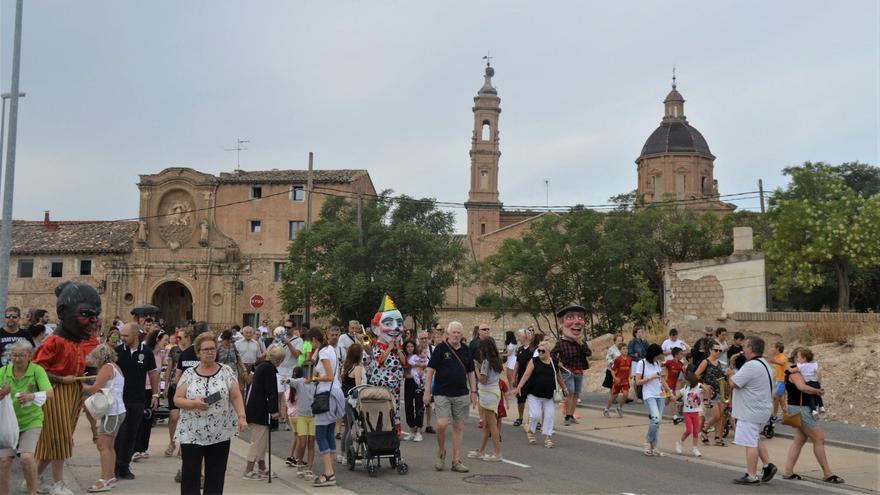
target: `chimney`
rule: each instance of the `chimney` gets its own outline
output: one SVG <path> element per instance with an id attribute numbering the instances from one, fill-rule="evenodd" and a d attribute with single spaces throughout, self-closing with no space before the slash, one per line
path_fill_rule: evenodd
<path id="1" fill-rule="evenodd" d="M 50 211 L 46 210 L 44 213 L 44 221 L 43 219 L 44 226 L 47 232 L 54 232 L 58 230 L 58 225 L 50 220 Z"/>
<path id="2" fill-rule="evenodd" d="M 733 240 L 734 246 L 733 255 L 742 254 L 754 251 L 753 240 L 753 231 L 751 227 L 734 227 L 733 232 Z"/>

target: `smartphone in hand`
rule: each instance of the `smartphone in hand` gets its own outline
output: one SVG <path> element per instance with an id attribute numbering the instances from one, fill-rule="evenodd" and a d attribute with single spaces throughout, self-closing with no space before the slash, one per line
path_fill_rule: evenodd
<path id="1" fill-rule="evenodd" d="M 219 391 L 211 394 L 206 397 L 205 398 L 205 403 L 209 405 L 211 405 L 217 402 L 221 399 L 221 394 Z"/>

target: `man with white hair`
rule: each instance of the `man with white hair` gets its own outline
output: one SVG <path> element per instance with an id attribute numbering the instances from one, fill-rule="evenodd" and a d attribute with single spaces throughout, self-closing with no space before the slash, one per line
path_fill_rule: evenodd
<path id="1" fill-rule="evenodd" d="M 361 332 L 361 324 L 356 320 L 351 320 L 348 322 L 347 333 L 342 334 L 339 338 L 338 343 L 338 349 L 341 360 L 340 362 L 344 361 L 348 349 L 351 345 L 360 341 L 358 336 Z"/>
<path id="2" fill-rule="evenodd" d="M 246 371 L 245 379 L 249 382 L 250 373 L 252 373 L 257 362 L 261 358 L 265 355 L 266 349 L 261 341 L 254 338 L 255 334 L 253 327 L 249 326 L 245 326 L 241 332 L 243 338 L 234 344 L 244 366 Z"/>
<path id="3" fill-rule="evenodd" d="M 437 431 L 438 453 L 434 468 L 441 472 L 445 466 L 446 453 L 445 446 L 445 433 L 448 423 L 452 421 L 452 440 L 453 446 L 451 471 L 465 473 L 470 470 L 461 463 L 461 456 L 464 422 L 468 414 L 468 406 L 477 407 L 477 392 L 473 358 L 466 346 L 462 345 L 462 323 L 453 320 L 448 326 L 446 332 L 446 340 L 436 347 L 430 358 L 426 372 L 423 400 L 429 408 L 433 391 L 437 420 Z"/>

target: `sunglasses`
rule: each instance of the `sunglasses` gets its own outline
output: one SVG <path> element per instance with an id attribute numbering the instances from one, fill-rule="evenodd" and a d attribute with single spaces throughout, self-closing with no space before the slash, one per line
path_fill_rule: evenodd
<path id="1" fill-rule="evenodd" d="M 20 315 L 12 314 L 6 314 L 5 317 L 7 319 L 19 319 Z"/>
<path id="2" fill-rule="evenodd" d="M 722 349 L 718 348 L 713 348 L 712 351 L 715 352 L 722 352 Z"/>
<path id="3" fill-rule="evenodd" d="M 99 313 L 93 310 L 82 310 L 78 311 L 79 315 L 84 317 L 87 318 L 91 318 L 96 317 L 100 314 Z"/>
<path id="4" fill-rule="evenodd" d="M 546 353 L 546 350 L 538 350 L 539 355 L 540 354 L 542 354 Z"/>

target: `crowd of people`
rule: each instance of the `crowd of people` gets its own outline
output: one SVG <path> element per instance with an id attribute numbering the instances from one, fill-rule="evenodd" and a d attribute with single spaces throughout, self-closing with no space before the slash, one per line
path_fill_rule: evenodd
<path id="1" fill-rule="evenodd" d="M 20 308 L 6 307 L 4 327 L 0 331 L 0 401 L 10 398 L 19 429 L 14 445 L 0 445 L 0 491 L 7 489 L 12 459 L 19 457 L 27 493 L 71 494 L 63 481 L 64 462 L 72 455 L 72 433 L 82 411 L 89 423 L 101 468 L 88 492 L 106 492 L 136 476 L 131 465 L 149 459 L 150 432 L 159 413 L 167 413 L 169 437 L 164 456 L 181 458 L 176 478 L 182 494 L 223 492 L 231 439 L 249 429 L 249 446 L 243 480 L 262 480 L 274 475 L 265 462 L 271 431 L 280 424 L 293 432 L 286 464 L 316 487 L 336 485 L 334 463 L 356 462 L 348 457 L 356 411 L 348 393 L 366 383 L 390 390 L 404 418 L 393 418 L 401 441 L 423 442 L 425 434 L 436 435 L 436 471 L 469 472 L 463 458 L 488 462 L 502 461 L 502 419 L 508 415 L 509 400 L 517 400 L 515 426 L 523 428 L 528 444 L 554 448 L 556 404 L 561 403 L 564 426 L 580 422 L 576 410 L 592 351 L 585 339 L 585 308 L 572 304 L 556 313 L 560 336 L 554 344 L 544 333 L 528 328 L 506 333 L 502 346 L 493 339 L 488 325 L 475 326 L 471 342 L 465 342 L 463 325 L 458 321 L 420 331 L 408 331 L 389 298 L 371 322 L 371 333 L 355 320 L 344 329 L 302 327 L 287 319 L 271 332 L 265 319 L 257 330 L 249 326 L 212 331 L 204 321 L 170 326 L 148 314 L 137 314 L 126 324 L 118 317 L 103 326 L 98 292 L 86 285 L 67 282 L 56 288 L 58 324 L 52 327 L 46 310 L 31 310 L 23 323 Z M 801 479 L 793 470 L 803 444 L 809 439 L 827 482 L 843 483 L 828 467 L 819 418 L 823 413 L 821 375 L 811 351 L 800 347 L 786 357 L 782 343 L 773 344 L 775 354 L 766 359 L 763 339 L 736 332 L 728 345 L 725 328 L 710 329 L 690 348 L 672 328 L 663 344 L 648 343 L 642 328 L 636 328 L 629 344 L 618 334 L 605 355 L 608 401 L 602 415 L 610 417 L 612 405 L 620 418 L 628 402 L 641 401 L 649 415 L 644 455 L 664 458 L 659 435 L 665 406 L 673 408 L 673 425 L 685 424 L 674 451 L 681 455 L 689 438 L 693 456 L 702 456 L 697 443 L 725 447 L 725 430 L 735 430 L 733 443 L 746 448 L 747 473 L 736 483 L 753 484 L 770 481 L 777 472 L 759 436 L 763 427 L 776 421 L 780 407 L 787 419 L 797 416 L 795 435 L 782 474 L 787 479 Z M 464 424 L 472 408 L 479 411 L 479 448 L 463 453 Z M 451 456 L 447 451 L 446 431 L 451 429 Z M 51 465 L 51 477 L 38 478 Z"/>

